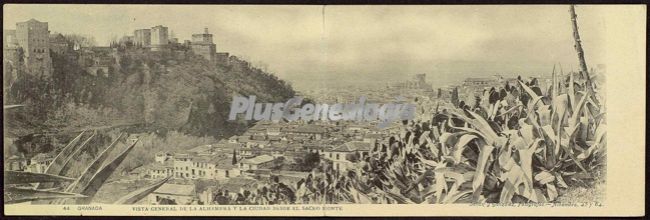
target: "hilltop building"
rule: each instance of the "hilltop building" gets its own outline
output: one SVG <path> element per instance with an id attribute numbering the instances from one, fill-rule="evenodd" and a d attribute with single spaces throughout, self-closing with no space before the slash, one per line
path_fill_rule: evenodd
<path id="1" fill-rule="evenodd" d="M 226 64 L 230 64 L 230 54 L 224 52 L 218 53 L 214 39 L 214 35 L 209 32 L 208 28 L 205 28 L 203 33 L 192 34 L 192 40 L 185 40 L 181 43 L 179 39 L 174 36 L 173 31 L 169 31 L 168 27 L 160 25 L 147 29 L 142 29 L 134 31 L 133 44 L 138 47 L 149 48 L 153 51 L 182 51 L 189 50 L 211 62 Z"/>
<path id="2" fill-rule="evenodd" d="M 14 65 L 14 61 L 6 58 L 18 58 L 22 49 L 22 55 L 27 65 L 29 72 L 39 74 L 49 75 L 51 70 L 50 43 L 50 33 L 47 22 L 41 22 L 31 18 L 30 20 L 16 23 L 16 30 L 6 30 L 4 36 L 3 44 L 4 48 L 3 53 L 6 62 L 2 62 L 6 65 Z"/>
<path id="3" fill-rule="evenodd" d="M 49 55 L 49 37 L 48 22 L 41 22 L 34 19 L 30 19 L 29 21 L 24 22 L 20 22 L 16 24 L 16 36 L 18 43 L 24 50 L 26 58 L 32 60 L 37 59 L 41 59 Z"/>
<path id="4" fill-rule="evenodd" d="M 213 43 L 213 35 L 209 33 L 208 28 L 204 28 L 204 33 L 200 34 L 193 34 L 192 37 L 191 49 L 194 53 L 202 56 L 206 59 L 210 61 L 216 61 L 216 44 Z"/>
<path id="5" fill-rule="evenodd" d="M 149 47 L 151 44 L 151 30 L 149 29 L 140 29 L 134 31 L 134 43 L 139 46 L 144 47 Z"/>
<path id="6" fill-rule="evenodd" d="M 170 44 L 178 44 L 178 38 L 170 37 L 169 28 L 160 24 L 149 29 L 139 29 L 134 31 L 132 36 L 124 36 L 121 41 L 132 42 L 133 45 L 140 48 L 149 48 L 153 51 L 166 51 L 170 49 Z"/>
<path id="7" fill-rule="evenodd" d="M 157 25 L 159 26 L 152 27 L 151 30 L 151 50 L 154 51 L 160 51 L 165 50 L 168 46 L 169 42 L 168 33 L 168 27 L 163 26 L 161 25 Z"/>

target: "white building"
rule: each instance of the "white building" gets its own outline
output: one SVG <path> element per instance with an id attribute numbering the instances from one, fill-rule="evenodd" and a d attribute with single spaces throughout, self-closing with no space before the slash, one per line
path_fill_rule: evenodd
<path id="1" fill-rule="evenodd" d="M 165 178 L 169 176 L 173 176 L 174 174 L 174 170 L 173 161 L 169 160 L 162 163 L 154 163 L 150 169 L 148 169 L 148 174 L 150 178 L 154 179 Z"/>
<path id="2" fill-rule="evenodd" d="M 223 155 L 201 155 L 177 154 L 174 159 L 173 170 L 175 178 L 194 179 L 221 179 L 239 176 L 241 172 L 238 167 L 232 164 L 232 157 L 228 157 Z"/>
<path id="3" fill-rule="evenodd" d="M 348 170 L 354 167 L 356 163 L 369 154 L 372 146 L 371 143 L 359 141 L 351 141 L 338 146 L 333 148 L 324 150 L 324 159 L 331 161 L 335 170 L 342 171 Z"/>
<path id="4" fill-rule="evenodd" d="M 47 170 L 48 166 L 50 165 L 54 158 L 51 156 L 44 153 L 40 153 L 30 159 L 30 163 L 27 169 L 28 172 L 43 173 Z"/>

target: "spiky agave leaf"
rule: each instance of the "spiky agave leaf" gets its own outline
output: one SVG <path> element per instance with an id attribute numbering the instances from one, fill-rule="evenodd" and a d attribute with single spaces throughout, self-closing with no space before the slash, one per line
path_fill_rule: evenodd
<path id="1" fill-rule="evenodd" d="M 586 102 L 586 101 L 589 94 L 588 92 L 584 94 L 579 102 L 576 106 L 573 106 L 573 113 L 569 119 L 568 125 L 569 127 L 569 133 L 573 133 L 571 132 L 578 127 L 579 119 L 580 116 L 582 112 L 582 110 Z"/>
<path id="2" fill-rule="evenodd" d="M 468 144 L 473 140 L 478 138 L 476 135 L 468 134 L 461 136 L 457 143 L 455 145 L 452 151 L 451 155 L 453 160 L 455 164 L 458 164 L 463 161 L 461 161 L 461 157 L 464 150 L 467 145 Z"/>
<path id="3" fill-rule="evenodd" d="M 479 200 L 483 188 L 483 184 L 485 180 L 486 175 L 485 170 L 487 166 L 488 160 L 491 154 L 494 149 L 494 147 L 490 145 L 482 145 L 480 150 L 479 155 L 477 162 L 477 166 L 476 175 L 475 175 L 472 183 L 473 191 L 473 198 L 475 202 Z"/>
<path id="4" fill-rule="evenodd" d="M 79 146 L 77 144 L 78 142 L 86 131 L 84 130 L 76 137 L 65 146 L 62 151 L 58 154 L 47 168 L 45 173 L 55 175 L 62 175 L 61 171 L 65 162 L 70 160 L 68 159 L 72 156 L 72 152 Z M 35 188 L 40 189 L 50 188 L 54 185 L 50 183 L 42 183 L 44 184 L 38 183 Z"/>
<path id="5" fill-rule="evenodd" d="M 453 182 L 447 193 L 442 201 L 442 203 L 452 203 L 456 200 L 454 198 L 457 193 L 459 193 L 459 188 L 461 184 L 465 182 L 465 178 L 464 178 L 462 173 L 461 173 L 450 171 L 446 172 L 445 173 L 445 177 L 450 178 Z"/>
<path id="6" fill-rule="evenodd" d="M 134 147 L 138 142 L 137 140 L 132 144 L 112 161 L 101 168 L 87 183 L 85 187 L 80 187 L 76 189 L 81 189 L 81 194 L 89 196 L 88 198 L 82 199 L 77 199 L 77 204 L 88 204 L 92 198 L 96 193 L 102 185 L 113 173 L 118 167 L 128 154 Z"/>
<path id="7" fill-rule="evenodd" d="M 553 201 L 557 198 L 558 194 L 556 187 L 554 182 L 556 179 L 555 175 L 548 171 L 540 171 L 540 172 L 536 174 L 534 178 L 535 182 L 546 187 L 546 191 L 548 196 L 548 201 Z"/>
<path id="8" fill-rule="evenodd" d="M 489 138 L 493 139 L 496 144 L 498 135 L 487 121 L 486 119 L 485 119 L 480 115 L 472 111 L 465 111 L 468 113 L 474 118 L 473 122 L 475 122 L 471 125 L 473 125 L 478 129 L 485 134 L 489 136 Z"/>
<path id="9" fill-rule="evenodd" d="M 66 191 L 71 192 L 81 192 L 80 188 L 83 188 L 96 173 L 101 167 L 110 154 L 115 148 L 115 146 L 123 134 L 120 134 L 106 149 L 105 148 L 86 169 L 73 185 L 72 183 Z"/>
<path id="10" fill-rule="evenodd" d="M 94 130 L 92 135 L 85 140 L 80 146 L 76 148 L 72 155 L 68 156 L 65 161 L 64 161 L 60 171 L 59 170 L 59 174 L 66 174 L 68 171 L 72 166 L 71 161 L 75 158 L 79 158 L 79 157 L 83 152 L 89 142 L 96 136 L 97 132 L 98 131 Z"/>
<path id="11" fill-rule="evenodd" d="M 443 191 L 447 191 L 447 185 L 444 174 L 443 172 L 434 172 L 435 174 L 435 183 L 434 188 L 435 192 L 434 195 L 436 199 L 435 198 L 435 203 L 441 203 L 441 202 L 443 198 Z"/>
<path id="12" fill-rule="evenodd" d="M 122 197 L 114 202 L 114 204 L 123 204 L 121 205 L 129 204 L 133 204 L 147 196 L 149 194 L 157 189 L 165 183 L 172 177 L 170 176 L 168 177 L 163 179 L 152 184 L 132 192 Z"/>
<path id="13" fill-rule="evenodd" d="M 430 177 L 434 175 L 433 170 L 434 169 L 428 168 L 430 169 L 425 169 L 425 171 L 420 175 L 414 181 L 410 182 L 410 184 L 409 188 L 405 190 L 405 193 L 407 193 L 416 188 L 417 188 L 418 184 L 422 184 L 426 179 L 427 181 L 427 177 Z"/>
<path id="14" fill-rule="evenodd" d="M 474 179 L 475 172 L 468 170 L 460 165 L 455 167 L 441 167 L 434 170 L 435 176 L 435 184 L 433 188 L 435 192 L 434 195 L 436 198 L 435 203 L 453 203 L 460 198 L 468 193 L 472 193 L 472 190 L 460 190 L 460 186 L 464 183 L 470 180 Z M 448 188 L 447 182 L 453 182 L 452 186 Z"/>
<path id="15" fill-rule="evenodd" d="M 567 92 L 569 99 L 570 104 L 571 106 L 575 106 L 576 104 L 575 97 L 576 89 L 575 91 L 574 80 L 574 74 L 570 72 L 569 77 L 568 88 Z"/>
<path id="16" fill-rule="evenodd" d="M 4 204 L 11 204 L 25 202 L 41 200 L 59 199 L 66 198 L 85 198 L 86 196 L 81 194 L 61 192 L 41 190 L 32 189 L 28 188 L 6 187 L 4 190 Z"/>
<path id="17" fill-rule="evenodd" d="M 578 155 L 577 158 L 578 160 L 582 161 L 592 156 L 593 152 L 599 150 L 599 149 L 602 145 L 602 143 L 606 143 L 605 138 L 606 140 L 606 124 L 602 123 L 598 125 L 598 126 L 595 130 L 595 138 L 593 142 L 590 147 Z"/>
<path id="18" fill-rule="evenodd" d="M 580 161 L 578 159 L 573 153 L 572 149 L 570 149 L 568 145 L 566 145 L 560 144 L 559 146 L 564 150 L 569 157 L 583 172 L 583 173 L 587 174 L 588 172 L 584 167 Z M 569 136 L 569 140 L 570 139 L 575 135 L 575 131 L 578 129 L 573 129 L 572 132 L 574 133 L 568 133 L 568 130 L 567 132 Z"/>
<path id="19" fill-rule="evenodd" d="M 449 147 L 451 147 L 447 144 L 450 142 L 454 142 L 457 140 L 459 133 L 451 133 L 445 132 L 440 136 L 439 140 L 441 147 L 441 155 L 445 156 L 449 155 Z"/>
<path id="20" fill-rule="evenodd" d="M 554 149 L 554 154 L 557 158 L 560 152 L 562 140 L 561 129 L 564 122 L 565 115 L 568 115 L 568 111 L 570 110 L 570 102 L 568 94 L 563 94 L 558 96 L 553 99 L 552 107 L 553 111 L 553 120 L 557 119 L 555 126 L 554 135 L 552 136 L 556 137 L 554 141 L 555 144 Z M 546 134 L 550 136 L 550 131 Z"/>
<path id="21" fill-rule="evenodd" d="M 84 193 L 84 189 L 86 189 L 90 183 L 92 179 L 100 169 L 102 165 L 108 157 L 110 153 L 114 150 L 116 144 L 122 136 L 124 134 L 120 134 L 103 152 L 99 154 L 95 160 L 89 165 L 78 179 L 67 187 L 65 191 L 72 193 L 79 193 L 90 196 L 90 197 L 95 196 Z M 55 203 L 61 204 L 65 204 L 72 202 L 69 200 L 59 200 Z"/>
<path id="22" fill-rule="evenodd" d="M 461 113 L 457 112 L 452 112 L 453 115 L 457 117 L 471 125 L 475 129 L 454 127 L 466 131 L 475 133 L 480 136 L 483 137 L 486 142 L 487 143 L 496 147 L 499 148 L 504 145 L 506 140 L 503 138 L 499 137 L 486 120 L 481 116 L 477 114 L 472 111 L 465 111 L 469 114 L 475 118 L 470 118 Z"/>
<path id="23" fill-rule="evenodd" d="M 531 143 L 530 144 L 527 148 L 523 149 L 518 149 L 519 161 L 519 163 L 522 169 L 525 178 L 528 184 L 529 183 L 532 187 L 533 179 L 533 168 L 532 170 L 533 155 L 542 141 L 541 139 L 537 139 Z"/>
<path id="24" fill-rule="evenodd" d="M 18 184 L 33 183 L 56 182 L 74 181 L 76 179 L 68 177 L 49 174 L 43 173 L 38 173 L 18 171 L 5 171 L 4 175 L 5 179 L 5 184 Z"/>
<path id="25" fill-rule="evenodd" d="M 539 125 L 542 126 L 551 125 L 552 123 L 552 111 L 551 106 L 547 105 L 543 105 L 537 112 L 539 120 Z"/>
<path id="26" fill-rule="evenodd" d="M 534 107 L 540 102 L 543 97 L 534 92 L 531 88 L 526 85 L 521 81 L 518 81 L 520 85 L 527 94 L 531 97 L 531 101 L 529 101 L 528 106 L 528 113 L 530 114 L 534 112 Z"/>
<path id="27" fill-rule="evenodd" d="M 511 203 L 514 195 L 520 195 L 525 197 L 534 202 L 537 202 L 537 200 L 534 196 L 534 192 L 533 187 L 531 182 L 528 182 L 525 176 L 524 171 L 520 166 L 515 164 L 509 171 L 503 174 L 504 179 L 504 184 L 501 192 L 500 199 L 499 203 Z M 523 184 L 523 188 L 519 186 Z"/>

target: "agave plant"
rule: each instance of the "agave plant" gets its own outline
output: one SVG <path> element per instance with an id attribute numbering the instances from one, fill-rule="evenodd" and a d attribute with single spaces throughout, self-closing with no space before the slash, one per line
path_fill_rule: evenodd
<path id="1" fill-rule="evenodd" d="M 6 204 L 10 204 L 40 200 L 60 198 L 82 198 L 87 196 L 78 194 L 35 189 L 31 187 L 23 187 L 24 184 L 48 182 L 70 182 L 75 180 L 72 178 L 48 174 L 14 171 L 5 171 L 5 185 L 7 185 L 4 190 L 4 200 Z"/>
<path id="2" fill-rule="evenodd" d="M 5 171 L 5 189 L 4 198 L 6 204 L 25 202 L 31 202 L 35 204 L 89 204 L 96 193 L 117 168 L 136 144 L 137 140 L 132 143 L 124 150 L 114 158 L 108 161 L 110 153 L 114 150 L 116 145 L 125 135 L 121 134 L 95 158 L 80 176 L 76 178 L 72 178 L 63 176 L 70 167 L 76 167 L 80 165 L 72 159 L 82 153 L 87 147 L 87 143 L 96 135 L 96 131 L 80 143 L 81 140 L 86 131 L 83 131 L 65 146 L 48 167 L 44 173 L 36 173 L 17 171 Z M 149 186 L 145 187 L 121 198 L 118 202 L 125 204 L 131 204 L 145 196 L 168 180 L 168 178 Z M 28 185 L 27 183 L 35 183 L 35 186 Z"/>
<path id="3" fill-rule="evenodd" d="M 579 182 L 592 179 L 595 174 L 603 170 L 606 153 L 606 127 L 604 98 L 598 90 L 602 79 L 588 75 L 578 34 L 574 6 L 570 7 L 572 22 L 581 71 L 569 74 L 565 79 L 560 80 L 553 69 L 551 86 L 542 89 L 536 79 L 525 82 L 519 77 L 515 85 L 506 84 L 502 87 L 485 91 L 483 97 L 477 97 L 475 106 L 469 106 L 452 96 L 454 106 L 424 122 L 411 122 L 402 134 L 391 138 L 388 143 L 376 148 L 372 159 L 380 163 L 371 163 L 370 174 L 375 181 L 366 182 L 385 198 L 385 202 L 410 203 L 495 202 L 505 203 L 516 202 L 550 202 L 558 197 L 558 187 L 567 188 L 567 180 Z M 362 190 L 356 190 L 355 194 L 363 194 Z M 360 170 L 361 175 L 369 175 Z M 363 186 L 364 182 L 359 182 L 358 186 Z"/>
<path id="4" fill-rule="evenodd" d="M 591 82 L 582 78 L 575 79 L 575 74 L 570 74 L 564 83 L 554 79 L 547 93 L 543 93 L 535 79 L 528 82 L 520 80 L 513 86 L 508 85 L 486 92 L 486 103 L 480 103 L 473 109 L 450 109 L 433 117 L 429 122 L 410 122 L 402 133 L 391 138 L 373 151 L 371 160 L 379 161 L 371 164 L 370 173 L 377 181 L 366 181 L 392 202 L 403 203 L 499 202 L 504 203 L 521 201 L 532 202 L 546 202 L 556 200 L 559 187 L 567 188 L 566 180 L 579 181 L 593 178 L 593 173 L 602 169 L 606 150 L 606 126 L 601 98 L 593 87 L 586 84 Z"/>

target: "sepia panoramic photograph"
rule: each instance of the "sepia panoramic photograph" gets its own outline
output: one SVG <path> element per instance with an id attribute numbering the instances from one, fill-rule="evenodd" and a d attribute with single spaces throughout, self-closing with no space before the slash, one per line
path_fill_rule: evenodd
<path id="1" fill-rule="evenodd" d="M 294 205 L 322 210 L 323 204 L 549 204 L 602 206 L 608 196 L 607 100 L 608 64 L 606 6 L 585 5 L 464 5 L 430 6 L 216 5 L 80 5 L 4 4 L 3 25 L 3 73 L 4 207 L 15 205 L 81 205 L 73 211 L 101 210 L 103 205 L 130 205 L 129 211 L 144 211 L 158 207 L 176 211 L 173 205 L 209 206 L 211 210 L 238 205 L 273 211 L 275 206 Z"/>

